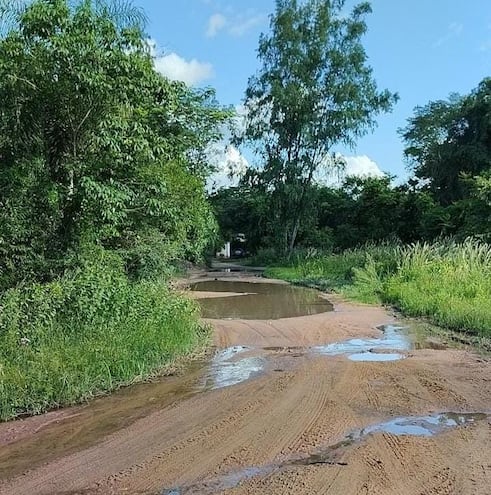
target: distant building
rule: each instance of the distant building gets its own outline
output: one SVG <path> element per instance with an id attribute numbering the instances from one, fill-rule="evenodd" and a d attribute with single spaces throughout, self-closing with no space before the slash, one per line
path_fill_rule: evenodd
<path id="1" fill-rule="evenodd" d="M 226 242 L 220 251 L 217 251 L 216 256 L 218 258 L 223 258 L 228 259 L 232 257 L 243 257 L 247 254 L 246 245 L 246 239 L 245 234 L 239 233 L 234 235 L 232 241 Z"/>
<path id="2" fill-rule="evenodd" d="M 216 257 L 218 258 L 222 258 L 229 259 L 231 256 L 231 242 L 226 242 L 222 249 L 216 253 Z"/>

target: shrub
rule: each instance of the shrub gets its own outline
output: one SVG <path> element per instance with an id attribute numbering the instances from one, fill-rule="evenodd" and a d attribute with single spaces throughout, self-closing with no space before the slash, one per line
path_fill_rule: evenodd
<path id="1" fill-rule="evenodd" d="M 35 284 L 6 291 L 0 299 L 0 419 L 7 419 L 24 413 L 39 413 L 62 404 L 73 403 L 132 382 L 140 380 L 159 370 L 178 356 L 190 353 L 207 342 L 207 330 L 199 325 L 197 305 L 177 293 L 171 292 L 164 281 L 149 281 L 131 282 L 126 277 L 122 261 L 117 255 L 98 249 L 85 254 L 79 268 L 52 282 L 45 284 Z"/>

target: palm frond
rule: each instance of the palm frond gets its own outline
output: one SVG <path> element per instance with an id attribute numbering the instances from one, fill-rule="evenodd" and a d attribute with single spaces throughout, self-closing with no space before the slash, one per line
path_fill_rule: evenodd
<path id="1" fill-rule="evenodd" d="M 0 0 L 0 37 L 4 37 L 4 36 L 18 25 L 20 16 L 30 2 L 30 0 Z"/>
<path id="2" fill-rule="evenodd" d="M 95 0 L 95 7 L 98 12 L 108 15 L 120 29 L 133 28 L 138 28 L 143 30 L 147 24 L 148 19 L 143 9 L 134 5 L 133 0 Z"/>

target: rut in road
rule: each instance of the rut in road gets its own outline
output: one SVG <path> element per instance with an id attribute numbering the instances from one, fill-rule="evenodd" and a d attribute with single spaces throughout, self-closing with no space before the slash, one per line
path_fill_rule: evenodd
<path id="1" fill-rule="evenodd" d="M 233 386 L 180 396 L 141 416 L 135 414 L 131 421 L 67 455 L 61 451 L 11 479 L 6 472 L 0 482 L 0 494 L 160 494 L 177 487 L 181 493 L 206 492 L 234 494 L 278 494 L 371 493 L 375 494 L 488 493 L 491 485 L 491 430 L 488 418 L 447 429 L 432 437 L 400 436 L 377 430 L 357 442 L 344 446 L 328 462 L 296 464 L 291 459 L 308 458 L 345 439 L 348 433 L 400 416 L 421 416 L 448 411 L 488 412 L 491 408 L 491 368 L 489 360 L 464 349 L 421 349 L 404 352 L 406 359 L 390 362 L 353 362 L 343 355 L 323 356 L 310 351 L 314 347 L 357 338 L 368 339 L 381 336 L 377 326 L 396 322 L 383 309 L 351 304 L 335 299 L 335 312 L 271 321 L 213 320 L 216 347 L 247 346 L 246 356 L 261 358 L 266 364 L 263 372 Z M 22 449 L 22 442 L 36 440 L 41 444 L 44 434 L 63 434 L 69 425 L 78 424 L 82 436 L 85 408 L 77 417 L 67 418 L 79 410 L 75 409 L 59 417 L 57 422 L 0 447 L 0 459 L 16 449 L 19 460 L 30 455 Z M 224 487 L 216 481 L 241 472 L 249 473 Z"/>

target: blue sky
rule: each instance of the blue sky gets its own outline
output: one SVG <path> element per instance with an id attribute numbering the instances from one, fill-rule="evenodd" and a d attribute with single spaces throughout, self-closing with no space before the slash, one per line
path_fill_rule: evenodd
<path id="1" fill-rule="evenodd" d="M 402 154 L 403 146 L 396 130 L 412 115 L 415 105 L 423 105 L 432 100 L 446 98 L 451 92 L 468 93 L 486 76 L 491 76 L 491 1 L 483 0 L 372 0 L 373 13 L 367 18 L 368 32 L 364 39 L 364 44 L 379 87 L 400 93 L 400 100 L 393 112 L 378 119 L 379 126 L 374 133 L 361 139 L 354 150 L 338 149 L 342 153 L 353 156 L 361 167 L 372 166 L 364 156 L 375 162 L 381 170 L 405 178 L 407 174 Z M 135 0 L 135 4 L 146 10 L 149 21 L 147 29 L 149 35 L 156 43 L 157 67 L 172 77 L 184 79 L 190 84 L 214 86 L 220 103 L 226 105 L 239 105 L 242 101 L 248 78 L 258 67 L 256 52 L 259 34 L 268 30 L 268 17 L 274 10 L 274 0 Z M 346 6 L 354 5 L 349 1 Z"/>

